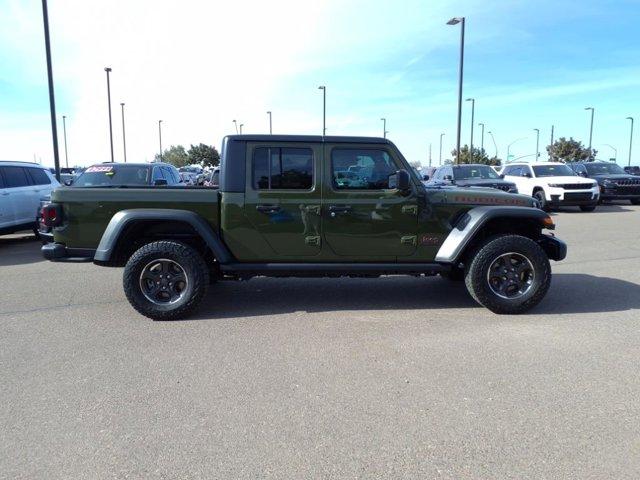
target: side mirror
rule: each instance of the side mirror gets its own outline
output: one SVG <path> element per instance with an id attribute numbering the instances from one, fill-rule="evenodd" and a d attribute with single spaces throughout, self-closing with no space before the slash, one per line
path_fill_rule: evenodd
<path id="1" fill-rule="evenodd" d="M 583 177 L 587 177 L 587 173 L 584 171 L 580 171 L 582 172 L 578 172 L 578 176 L 579 175 Z"/>
<path id="2" fill-rule="evenodd" d="M 521 175 L 524 177 L 528 178 L 532 178 L 531 174 L 527 172 L 525 172 Z"/>
<path id="3" fill-rule="evenodd" d="M 67 180 L 64 183 L 65 186 L 71 186 L 73 184 L 73 180 L 71 179 Z"/>
<path id="4" fill-rule="evenodd" d="M 502 180 L 503 178 L 504 180 L 505 176 L 504 174 L 500 174 L 499 176 Z"/>
<path id="5" fill-rule="evenodd" d="M 429 175 L 423 175 L 423 181 L 428 181 L 430 177 Z"/>
<path id="6" fill-rule="evenodd" d="M 451 175 L 445 175 L 443 178 L 443 180 L 451 182 L 453 182 L 453 176 Z"/>
<path id="7" fill-rule="evenodd" d="M 388 177 L 388 188 L 392 189 L 396 189 L 402 191 L 408 191 L 410 188 L 410 178 L 409 174 L 406 170 L 402 169 L 397 171 L 393 174 Z"/>
<path id="8" fill-rule="evenodd" d="M 156 179 L 153 184 L 155 186 L 166 186 L 168 183 L 166 179 Z"/>

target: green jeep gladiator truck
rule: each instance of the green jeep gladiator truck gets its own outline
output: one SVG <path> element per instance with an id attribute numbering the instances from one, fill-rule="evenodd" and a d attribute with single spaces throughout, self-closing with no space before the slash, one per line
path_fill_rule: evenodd
<path id="1" fill-rule="evenodd" d="M 42 247 L 44 258 L 55 261 L 93 261 L 96 265 L 124 267 L 123 284 L 127 299 L 136 310 L 152 319 L 177 319 L 189 315 L 203 299 L 209 285 L 222 280 L 243 280 L 258 276 L 332 277 L 339 276 L 376 277 L 383 275 L 443 276 L 452 280 L 463 280 L 472 298 L 495 313 L 522 313 L 539 303 L 549 288 L 551 277 L 549 260 L 562 260 L 566 254 L 566 244 L 544 231 L 555 227 L 550 217 L 537 207 L 533 198 L 486 188 L 425 186 L 393 143 L 384 138 L 276 135 L 231 135 L 223 139 L 219 189 L 203 187 L 61 187 L 53 192 L 51 203 L 42 208 L 43 221 L 53 229 L 53 241 Z M 104 164 L 104 175 L 119 164 Z"/>

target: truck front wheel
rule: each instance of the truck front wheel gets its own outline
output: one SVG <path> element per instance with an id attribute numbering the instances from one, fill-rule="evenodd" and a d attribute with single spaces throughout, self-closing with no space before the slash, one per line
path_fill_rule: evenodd
<path id="1" fill-rule="evenodd" d="M 530 239 L 519 235 L 504 235 L 488 239 L 480 248 L 468 267 L 465 278 L 466 287 L 473 298 L 479 303 L 495 313 L 502 314 L 516 314 L 525 312 L 539 303 L 548 291 L 551 280 L 551 270 L 548 257 L 539 245 Z"/>
<path id="2" fill-rule="evenodd" d="M 131 256 L 124 269 L 123 282 L 124 291 L 129 302 L 139 313 L 155 320 L 170 320 L 184 318 L 195 310 L 205 295 L 209 282 L 209 272 L 206 264 L 201 255 L 192 247 L 183 243 L 174 241 L 158 241 L 144 245 Z"/>

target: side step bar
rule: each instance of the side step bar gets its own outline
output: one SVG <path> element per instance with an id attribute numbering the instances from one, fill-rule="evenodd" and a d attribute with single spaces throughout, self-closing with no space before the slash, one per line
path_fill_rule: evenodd
<path id="1" fill-rule="evenodd" d="M 422 274 L 434 275 L 440 272 L 449 270 L 451 266 L 435 263 L 233 263 L 219 266 L 223 274 L 235 274 L 241 276 L 333 276 L 366 275 L 418 275 Z"/>

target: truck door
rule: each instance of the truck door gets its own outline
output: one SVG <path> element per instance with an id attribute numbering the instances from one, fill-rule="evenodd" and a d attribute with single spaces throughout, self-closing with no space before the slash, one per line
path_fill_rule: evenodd
<path id="1" fill-rule="evenodd" d="M 323 233 L 326 245 L 335 256 L 367 261 L 394 261 L 399 257 L 411 255 L 416 250 L 418 207 L 415 188 L 407 195 L 394 188 L 389 188 L 388 177 L 404 166 L 393 149 L 386 145 L 375 144 L 367 145 L 326 144 L 324 155 L 325 182 L 322 206 L 323 216 Z"/>
<path id="2" fill-rule="evenodd" d="M 247 232 L 248 235 L 259 234 L 268 246 L 271 257 L 263 261 L 304 259 L 318 255 L 321 250 L 320 209 L 321 205 L 320 174 L 321 145 L 300 144 L 293 142 L 274 142 L 272 143 L 251 143 L 247 144 L 245 203 L 244 208 L 245 214 L 255 232 Z"/>

